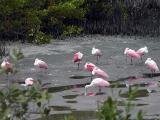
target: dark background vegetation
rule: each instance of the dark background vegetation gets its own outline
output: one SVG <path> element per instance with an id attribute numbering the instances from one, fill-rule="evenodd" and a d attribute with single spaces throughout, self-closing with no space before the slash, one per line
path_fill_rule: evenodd
<path id="1" fill-rule="evenodd" d="M 159 36 L 160 30 L 160 0 L 0 0 L 0 40 L 10 40 L 14 41 L 18 40 L 36 43 L 40 44 L 49 42 L 50 37 L 63 37 L 80 34 L 82 33 L 87 34 L 96 34 L 115 35 L 119 34 L 124 35 L 139 35 L 144 36 L 148 35 L 153 36 Z"/>

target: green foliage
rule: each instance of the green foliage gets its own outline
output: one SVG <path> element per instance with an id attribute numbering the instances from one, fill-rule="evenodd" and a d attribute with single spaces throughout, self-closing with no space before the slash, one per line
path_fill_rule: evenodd
<path id="1" fill-rule="evenodd" d="M 85 10 L 81 7 L 84 1 L 85 0 L 81 0 L 57 1 L 37 0 L 1 0 L 0 3 L 0 10 L 1 8 L 0 14 L 1 18 L 0 19 L 1 23 L 0 24 L 0 33 L 4 38 L 19 39 L 25 39 L 30 42 L 38 44 L 42 44 L 50 42 L 49 41 L 48 33 L 49 34 L 54 34 L 57 30 L 55 31 L 54 32 L 54 28 L 55 30 L 57 25 L 59 30 L 62 30 L 62 34 L 65 28 L 62 26 L 71 26 L 67 24 L 65 24 L 64 20 L 69 18 L 72 19 L 81 19 L 83 18 L 85 14 Z"/>
<path id="2" fill-rule="evenodd" d="M 39 44 L 43 44 L 51 42 L 50 41 L 50 37 L 48 36 L 44 33 L 40 31 L 35 32 L 35 31 L 32 30 L 31 32 L 33 33 L 30 33 L 28 38 L 29 40 L 29 42 Z"/>
<path id="3" fill-rule="evenodd" d="M 110 97 L 108 97 L 108 98 L 104 103 L 104 104 L 99 111 L 100 115 L 99 113 L 100 117 L 100 119 L 109 120 L 119 120 L 117 119 L 121 120 L 119 119 L 120 115 L 118 109 L 117 111 L 117 106 L 115 101 L 112 101 L 114 100 Z"/>
<path id="4" fill-rule="evenodd" d="M 75 0 L 68 0 L 70 1 L 61 2 L 57 5 L 53 5 L 49 7 L 49 9 L 52 13 L 53 14 L 55 15 L 53 16 L 57 16 L 63 19 L 67 17 L 70 18 L 75 18 L 79 19 L 83 18 L 84 14 L 85 14 L 85 10 L 83 8 L 79 8 L 79 6 L 81 6 L 83 4 L 84 0 L 77 0 L 79 1 Z"/>
<path id="5" fill-rule="evenodd" d="M 127 7 L 123 0 L 121 0 L 119 6 L 120 6 L 120 10 L 122 14 L 122 17 L 123 21 L 127 20 L 128 16 L 128 12 Z"/>
<path id="6" fill-rule="evenodd" d="M 37 112 L 43 116 L 41 117 L 45 117 L 44 118 L 48 116 L 50 111 L 50 108 L 46 105 L 48 104 L 44 104 L 44 100 L 45 101 L 50 99 L 50 96 L 46 90 L 42 90 L 41 87 L 40 83 L 37 80 L 37 82 L 34 86 L 30 87 L 27 88 L 29 89 L 23 89 L 19 87 L 20 86 L 16 84 L 9 87 L 9 88 L 1 90 L 0 93 L 0 115 L 2 120 L 15 119 L 15 118 L 19 119 L 28 120 L 28 118 L 27 116 L 31 114 L 33 112 Z M 36 107 L 37 111 L 31 111 L 30 105 L 32 105 Z"/>
<path id="7" fill-rule="evenodd" d="M 65 35 L 71 35 L 66 33 L 66 29 L 71 26 L 79 26 L 83 28 L 84 32 L 91 33 L 107 33 L 115 34 L 123 32 L 127 34 L 130 33 L 135 33 L 139 34 L 146 33 L 153 33 L 149 31 L 154 31 L 159 33 L 159 24 L 158 20 L 160 7 L 157 1 L 153 0 L 149 2 L 150 1 L 129 1 L 127 2 L 124 0 L 68 0 L 0 0 L 0 37 L 3 39 L 23 39 L 34 43 L 34 42 L 39 44 L 44 43 L 48 43 L 47 36 L 52 35 L 53 37 L 57 37 Z M 77 34 L 77 31 L 72 34 Z M 29 36 L 33 34 L 33 37 Z M 40 37 L 40 40 L 36 40 Z"/>
<path id="8" fill-rule="evenodd" d="M 76 120 L 76 118 L 72 116 L 67 116 L 69 117 L 65 117 L 64 120 Z"/>
<path id="9" fill-rule="evenodd" d="M 119 109 L 118 106 L 118 101 L 113 99 L 114 98 L 108 97 L 108 98 L 103 104 L 99 110 L 98 115 L 99 113 L 99 119 L 102 120 L 130 120 L 131 118 L 131 109 L 132 111 L 134 107 L 134 103 L 133 105 L 132 101 L 135 97 L 134 96 L 137 90 L 138 90 L 137 88 L 133 89 L 130 86 L 129 88 L 128 97 L 129 97 L 128 101 L 125 102 L 125 107 L 124 105 L 125 109 L 123 110 Z M 140 110 L 137 114 L 138 115 L 134 118 L 137 120 L 143 120 L 144 112 Z"/>
<path id="10" fill-rule="evenodd" d="M 83 30 L 83 29 L 77 26 L 67 26 L 63 32 L 63 36 L 68 36 L 80 34 Z"/>
<path id="11" fill-rule="evenodd" d="M 22 86 L 19 84 L 13 84 L 10 86 L 3 88 L 1 88 L 0 93 L 0 112 L 1 120 L 27 120 L 31 119 L 30 116 L 31 114 L 36 113 L 40 114 L 43 120 L 47 120 L 49 116 L 51 109 L 48 105 L 51 95 L 49 94 L 47 89 L 42 89 L 43 84 L 42 84 L 40 80 L 37 80 L 36 82 L 35 80 L 33 86 Z M 13 61 L 14 61 L 12 66 L 17 67 L 15 66 L 18 61 L 24 57 L 22 52 L 21 49 L 14 49 L 10 52 L 10 56 Z"/>
<path id="12" fill-rule="evenodd" d="M 15 62 L 24 58 L 24 56 L 20 48 L 18 49 L 14 48 L 10 53 L 10 56 Z"/>

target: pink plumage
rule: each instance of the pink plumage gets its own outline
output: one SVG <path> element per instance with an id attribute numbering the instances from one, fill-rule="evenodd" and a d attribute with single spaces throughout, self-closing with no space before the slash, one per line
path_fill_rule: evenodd
<path id="1" fill-rule="evenodd" d="M 78 59 L 78 55 L 79 54 L 75 53 L 73 59 L 73 61 L 74 63 L 80 61 L 79 57 Z"/>
<path id="2" fill-rule="evenodd" d="M 32 78 L 27 78 L 25 81 L 25 85 L 28 86 L 32 86 L 34 82 L 34 79 Z"/>
<path id="3" fill-rule="evenodd" d="M 147 53 L 148 53 L 148 49 L 146 45 L 145 47 L 143 47 L 137 50 L 136 52 L 141 56 L 142 56 Z"/>
<path id="4" fill-rule="evenodd" d="M 101 87 L 109 87 L 110 85 L 110 83 L 106 80 L 102 78 L 97 78 L 93 79 L 91 83 L 89 84 L 91 85 L 86 85 L 85 87 L 85 91 L 84 95 L 87 95 L 87 89 L 90 87 L 98 87 L 99 88 L 99 92 L 101 92 Z"/>
<path id="5" fill-rule="evenodd" d="M 132 63 L 132 59 L 134 58 L 135 59 L 139 59 L 141 57 L 136 51 L 129 48 L 126 48 L 124 52 L 124 54 L 127 56 L 126 59 L 127 62 L 127 57 L 130 57 L 131 59 L 131 65 Z"/>
<path id="6" fill-rule="evenodd" d="M 89 63 L 87 62 L 84 67 L 87 71 L 92 72 L 93 70 L 93 69 L 97 66 L 92 63 Z"/>
<path id="7" fill-rule="evenodd" d="M 132 58 L 140 58 L 140 56 L 135 50 L 129 49 L 127 52 L 127 56 L 131 57 Z"/>
<path id="8" fill-rule="evenodd" d="M 4 60 L 1 65 L 1 68 L 8 74 L 10 71 L 12 74 L 13 70 L 13 65 L 9 62 L 6 60 Z"/>
<path id="9" fill-rule="evenodd" d="M 101 50 L 94 47 L 93 47 L 91 52 L 92 54 L 92 55 L 96 56 L 97 63 L 96 61 L 97 64 L 99 60 L 102 55 L 102 54 Z"/>
<path id="10" fill-rule="evenodd" d="M 98 56 L 102 56 L 102 54 L 101 50 L 94 47 L 92 49 L 92 54 Z"/>
<path id="11" fill-rule="evenodd" d="M 79 66 L 81 61 L 83 57 L 83 54 L 80 52 L 78 52 L 74 54 L 73 58 L 73 62 L 76 63 L 77 63 L 78 69 L 79 71 Z"/>
<path id="12" fill-rule="evenodd" d="M 80 52 L 76 52 L 78 53 L 75 53 L 73 57 L 73 61 L 74 63 L 79 62 L 82 60 L 83 56 L 84 55 Z"/>
<path id="13" fill-rule="evenodd" d="M 91 83 L 91 85 L 99 87 L 109 87 L 110 85 L 110 83 L 106 80 L 102 78 L 97 78 L 93 79 L 93 81 Z"/>
<path id="14" fill-rule="evenodd" d="M 109 75 L 105 72 L 99 68 L 97 67 L 95 67 L 92 72 L 92 75 L 94 75 L 98 77 L 107 78 L 109 78 Z"/>
<path id="15" fill-rule="evenodd" d="M 36 66 L 43 69 L 48 69 L 48 67 L 47 63 L 46 63 L 43 61 L 37 58 L 36 57 L 34 64 Z"/>
<path id="16" fill-rule="evenodd" d="M 158 72 L 159 70 L 159 69 L 155 61 L 150 58 L 147 58 L 146 62 L 145 60 L 145 63 L 149 69 L 153 72 Z"/>

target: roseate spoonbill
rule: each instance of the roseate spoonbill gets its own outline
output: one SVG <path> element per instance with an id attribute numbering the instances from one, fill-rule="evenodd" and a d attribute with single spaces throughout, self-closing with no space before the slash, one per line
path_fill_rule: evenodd
<path id="1" fill-rule="evenodd" d="M 92 63 L 87 62 L 84 66 L 84 67 L 87 71 L 92 72 L 95 67 L 97 66 Z M 91 81 L 92 79 L 92 73 L 91 74 Z"/>
<path id="2" fill-rule="evenodd" d="M 8 86 L 9 88 L 9 80 L 8 75 L 11 73 L 13 73 L 13 65 L 6 59 L 2 61 L 4 62 L 1 63 L 1 67 L 5 72 L 7 76 Z"/>
<path id="3" fill-rule="evenodd" d="M 48 69 L 48 67 L 47 63 L 46 63 L 43 61 L 37 58 L 36 57 L 34 64 L 34 66 L 36 66 L 40 68 L 41 69 Z"/>
<path id="4" fill-rule="evenodd" d="M 87 89 L 90 87 L 98 87 L 99 88 L 99 92 L 101 92 L 101 87 L 109 87 L 110 85 L 110 83 L 106 80 L 102 78 L 96 78 L 94 79 L 93 79 L 91 83 L 89 84 L 91 85 L 86 85 L 85 88 L 85 93 L 84 94 L 86 97 L 87 93 Z"/>
<path id="5" fill-rule="evenodd" d="M 148 49 L 147 46 L 145 46 L 141 48 L 136 51 L 140 56 L 142 61 L 142 57 L 143 55 L 148 53 Z"/>
<path id="6" fill-rule="evenodd" d="M 79 71 L 79 66 L 81 61 L 83 57 L 83 53 L 79 52 L 78 52 L 74 54 L 73 58 L 73 62 L 76 63 L 77 63 L 78 68 L 77 68 Z"/>
<path id="7" fill-rule="evenodd" d="M 92 75 L 94 75 L 101 78 L 109 78 L 109 75 L 105 72 L 99 68 L 98 67 L 94 67 L 93 72 L 92 70 Z"/>
<path id="8" fill-rule="evenodd" d="M 145 63 L 150 70 L 151 70 L 152 74 L 153 77 L 153 73 L 160 71 L 159 70 L 159 69 L 155 61 L 150 58 L 146 58 L 148 59 L 145 61 Z"/>
<path id="9" fill-rule="evenodd" d="M 48 64 L 42 60 L 37 58 L 35 59 L 34 66 L 36 66 L 38 69 L 37 69 L 38 73 L 37 73 L 37 79 L 41 79 L 42 76 L 43 76 L 44 73 L 46 73 L 46 70 L 48 69 Z M 42 76 L 41 75 L 42 75 Z"/>
<path id="10" fill-rule="evenodd" d="M 124 52 L 124 54 L 125 54 L 129 57 L 131 58 L 131 66 L 132 64 L 132 59 L 134 58 L 135 59 L 139 59 L 140 57 L 140 56 L 136 51 L 129 48 L 126 48 Z"/>
<path id="11" fill-rule="evenodd" d="M 101 50 L 94 47 L 92 49 L 92 53 L 91 51 L 92 55 L 96 56 L 96 60 L 98 60 L 96 62 L 97 64 L 99 60 L 102 55 L 102 54 Z"/>
<path id="12" fill-rule="evenodd" d="M 32 78 L 26 78 L 25 83 L 27 86 L 32 86 L 34 82 L 34 79 Z"/>
<path id="13" fill-rule="evenodd" d="M 147 86 L 149 87 L 147 89 L 148 93 L 151 93 L 155 91 L 151 88 L 155 88 L 159 87 L 159 83 L 155 82 L 149 82 Z"/>
<path id="14" fill-rule="evenodd" d="M 22 86 L 32 86 L 34 83 L 34 79 L 32 78 L 26 78 L 25 80 L 25 84 L 22 84 Z"/>

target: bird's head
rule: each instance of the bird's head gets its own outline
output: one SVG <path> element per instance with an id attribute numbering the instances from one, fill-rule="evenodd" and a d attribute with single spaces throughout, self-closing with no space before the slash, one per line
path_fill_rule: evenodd
<path id="1" fill-rule="evenodd" d="M 85 69 L 87 69 L 87 64 L 88 66 L 89 62 L 86 62 L 84 66 Z"/>
<path id="2" fill-rule="evenodd" d="M 148 53 L 148 49 L 146 45 L 144 48 L 144 52 L 147 53 Z"/>
<path id="3" fill-rule="evenodd" d="M 32 85 L 34 83 L 34 79 L 32 78 L 26 78 L 25 83 L 27 85 Z"/>
<path id="4" fill-rule="evenodd" d="M 145 64 L 146 64 L 153 59 L 150 58 L 147 58 L 147 61 L 146 59 Z"/>
<path id="5" fill-rule="evenodd" d="M 129 50 L 129 48 L 125 48 L 124 53 L 125 54 L 127 54 L 128 50 Z"/>
<path id="6" fill-rule="evenodd" d="M 36 58 L 34 64 L 36 66 L 38 62 L 38 60 L 40 59 Z"/>

